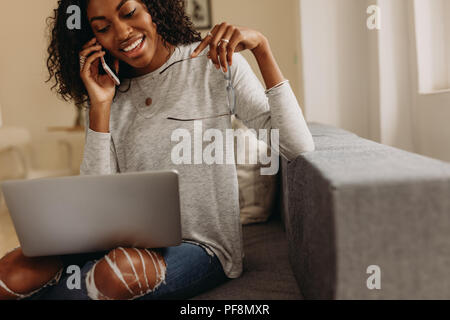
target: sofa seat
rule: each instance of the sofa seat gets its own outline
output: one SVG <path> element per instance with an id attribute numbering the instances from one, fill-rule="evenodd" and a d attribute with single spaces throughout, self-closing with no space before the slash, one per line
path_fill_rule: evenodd
<path id="1" fill-rule="evenodd" d="M 296 300 L 303 299 L 299 289 L 290 265 L 288 257 L 288 247 L 286 235 L 279 216 L 275 214 L 267 223 L 250 225 L 243 227 L 243 235 L 245 255 L 244 262 L 244 272 L 240 278 L 231 280 L 220 286 L 210 291 L 197 296 L 192 300 Z"/>

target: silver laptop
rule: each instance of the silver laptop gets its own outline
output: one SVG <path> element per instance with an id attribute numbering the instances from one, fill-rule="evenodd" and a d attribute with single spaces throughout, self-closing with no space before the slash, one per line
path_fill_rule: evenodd
<path id="1" fill-rule="evenodd" d="M 24 254 L 29 257 L 86 253 L 110 250 L 116 247 L 157 248 L 181 245 L 181 229 L 179 183 L 179 173 L 175 170 L 96 176 L 82 176 L 12 181 L 6 181 L 1 184 L 5 199 Z"/>

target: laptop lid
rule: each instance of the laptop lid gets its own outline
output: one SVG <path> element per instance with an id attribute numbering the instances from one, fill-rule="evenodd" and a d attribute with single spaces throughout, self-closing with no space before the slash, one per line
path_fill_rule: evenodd
<path id="1" fill-rule="evenodd" d="M 29 257 L 72 254 L 105 251 L 118 247 L 159 248 L 180 245 L 182 241 L 179 188 L 179 173 L 175 170 L 95 176 L 84 176 L 8 181 L 1 184 L 5 199 L 24 254 Z"/>

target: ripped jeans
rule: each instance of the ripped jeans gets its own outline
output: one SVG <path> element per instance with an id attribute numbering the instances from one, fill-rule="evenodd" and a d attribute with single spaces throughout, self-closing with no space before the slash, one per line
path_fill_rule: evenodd
<path id="1" fill-rule="evenodd" d="M 166 265 L 165 275 L 160 284 L 147 294 L 141 296 L 135 300 L 152 300 L 161 299 L 165 300 L 176 299 L 188 299 L 213 288 L 228 280 L 217 257 L 209 255 L 204 248 L 198 245 L 183 242 L 180 246 L 161 249 L 157 250 L 159 254 L 163 257 Z M 65 266 L 62 275 L 57 284 L 45 288 L 25 300 L 89 300 L 92 296 L 91 289 L 86 285 L 86 281 L 92 274 L 92 269 L 100 259 L 104 258 L 107 252 L 102 253 L 62 256 Z M 67 268 L 76 264 L 81 270 L 81 289 L 69 289 L 67 283 L 72 273 L 66 272 Z M 132 270 L 136 273 L 135 268 Z"/>

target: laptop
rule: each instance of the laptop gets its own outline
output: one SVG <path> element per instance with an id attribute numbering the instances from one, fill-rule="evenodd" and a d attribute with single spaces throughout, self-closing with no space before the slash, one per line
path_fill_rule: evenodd
<path id="1" fill-rule="evenodd" d="M 75 254 L 107 251 L 117 247 L 161 248 L 181 245 L 182 240 L 179 189 L 179 173 L 175 170 L 154 171 L 97 176 L 81 176 L 27 180 L 5 181 L 1 185 L 8 208 L 24 255 L 30 257 Z"/>

